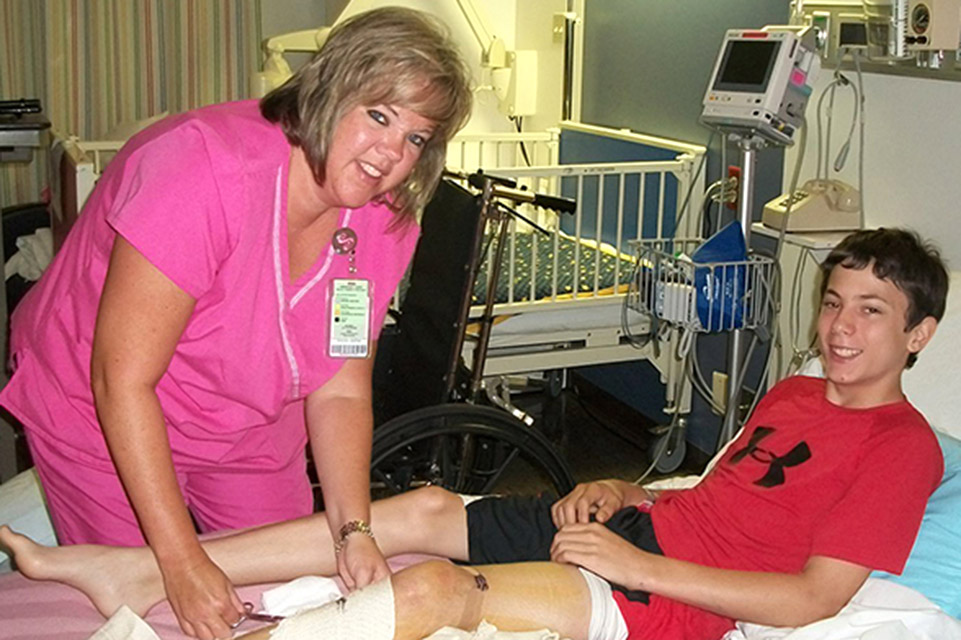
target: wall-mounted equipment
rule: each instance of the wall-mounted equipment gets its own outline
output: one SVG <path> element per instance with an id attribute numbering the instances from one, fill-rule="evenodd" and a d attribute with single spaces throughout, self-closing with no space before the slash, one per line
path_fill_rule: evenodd
<path id="1" fill-rule="evenodd" d="M 538 54 L 536 50 L 508 50 L 503 40 L 492 32 L 473 0 L 456 0 L 456 4 L 481 49 L 480 65 L 483 76 L 480 88 L 492 91 L 497 98 L 499 110 L 505 115 L 513 117 L 534 115 L 537 109 L 537 98 Z M 262 71 L 253 74 L 250 79 L 250 92 L 253 97 L 262 97 L 285 82 L 294 73 L 283 55 L 288 52 L 318 52 L 323 45 L 332 27 L 326 27 L 282 34 L 266 39 L 263 44 L 265 59 Z"/>
<path id="2" fill-rule="evenodd" d="M 262 71 L 254 73 L 250 80 L 250 91 L 252 96 L 261 97 L 282 84 L 292 75 L 292 70 L 284 56 L 285 52 L 307 52 L 311 53 L 319 51 L 326 39 L 331 27 L 324 26 L 320 28 L 287 33 L 268 38 L 262 45 L 266 56 Z"/>
<path id="3" fill-rule="evenodd" d="M 805 31 L 786 27 L 766 27 L 761 30 L 732 29 L 727 31 L 703 100 L 701 122 L 726 132 L 754 135 L 777 144 L 789 145 L 793 143 L 794 134 L 801 125 L 814 80 L 820 68 L 820 62 L 813 43 L 813 30 L 808 44 Z"/>
<path id="4" fill-rule="evenodd" d="M 908 49 L 914 51 L 957 50 L 961 39 L 961 0 L 909 0 L 908 21 L 905 38 Z"/>
<path id="5" fill-rule="evenodd" d="M 869 44 L 876 49 L 872 53 L 869 49 L 868 54 L 891 59 L 904 59 L 908 54 L 906 48 L 906 37 L 908 9 L 908 0 L 863 0 L 864 19 L 867 27 Z"/>
<path id="6" fill-rule="evenodd" d="M 792 0 L 790 24 L 808 26 L 823 32 L 824 46 L 818 49 L 826 66 L 835 67 L 842 63 L 847 55 L 856 56 L 872 72 L 905 74 L 961 80 L 961 61 L 957 53 L 961 48 L 961 0 Z"/>

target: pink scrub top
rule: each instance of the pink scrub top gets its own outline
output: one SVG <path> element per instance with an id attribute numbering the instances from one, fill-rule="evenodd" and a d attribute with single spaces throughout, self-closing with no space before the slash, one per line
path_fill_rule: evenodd
<path id="1" fill-rule="evenodd" d="M 348 256 L 324 248 L 315 264 L 292 285 L 289 280 L 286 208 L 290 147 L 280 128 L 262 118 L 256 100 L 216 105 L 168 118 L 133 137 L 108 166 L 74 228 L 46 274 L 17 307 L 12 319 L 11 352 L 16 371 L 0 395 L 0 402 L 22 421 L 30 434 L 95 463 L 110 459 L 95 412 L 90 383 L 90 362 L 96 314 L 115 234 L 120 234 L 166 276 L 196 300 L 195 308 L 157 390 L 164 413 L 175 464 L 180 469 L 219 467 L 250 471 L 281 469 L 302 452 L 306 439 L 303 399 L 330 379 L 345 361 L 327 356 L 329 326 L 328 299 L 332 278 L 363 277 L 373 282 L 373 336 L 377 335 L 392 296 L 410 260 L 420 230 L 415 223 L 395 224 L 395 215 L 382 203 L 340 212 L 339 226 L 349 226 L 357 235 L 356 274 L 348 273 Z"/>

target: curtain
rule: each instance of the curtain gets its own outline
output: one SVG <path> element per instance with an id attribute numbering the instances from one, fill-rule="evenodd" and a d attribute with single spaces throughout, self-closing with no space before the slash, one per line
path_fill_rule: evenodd
<path id="1" fill-rule="evenodd" d="M 165 112 L 176 112 L 218 102 L 247 98 L 249 75 L 260 68 L 261 0 L 0 0 L 0 98 L 39 97 L 57 136 L 76 136 L 83 140 L 98 140 L 119 123 L 147 118 Z M 31 164 L 7 164 L 0 166 L 0 201 L 4 206 L 39 200 L 46 183 L 46 153 L 40 149 Z"/>

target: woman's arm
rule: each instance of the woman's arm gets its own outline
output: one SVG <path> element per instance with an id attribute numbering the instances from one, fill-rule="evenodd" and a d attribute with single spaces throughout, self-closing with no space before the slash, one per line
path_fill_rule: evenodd
<path id="1" fill-rule="evenodd" d="M 116 468 L 163 575 L 167 594 L 184 632 L 202 638 L 229 637 L 229 623 L 237 619 L 243 608 L 227 579 L 205 554 L 197 538 L 175 476 L 164 418 L 155 387 L 165 372 L 194 307 L 194 300 L 166 277 L 121 236 L 116 237 L 98 312 L 91 366 L 91 380 L 98 416 Z"/>
<path id="2" fill-rule="evenodd" d="M 308 396 L 305 405 L 306 416 L 313 456 L 324 497 L 325 510 L 333 540 L 338 540 L 341 527 L 354 519 L 370 523 L 370 463 L 373 423 L 371 384 L 375 347 L 369 358 L 348 360 L 333 378 Z M 389 575 L 386 563 L 375 542 L 365 535 L 355 534 L 348 537 L 346 546 L 338 556 L 338 572 L 351 589 L 365 586 Z"/>
<path id="3" fill-rule="evenodd" d="M 677 600 L 734 619 L 774 626 L 800 626 L 835 614 L 847 603 L 870 574 L 871 569 L 841 560 L 819 556 L 812 557 L 801 571 L 795 574 L 737 571 L 707 567 L 642 551 L 598 523 L 570 525 L 558 533 L 552 547 L 552 560 L 580 565 L 612 582 Z"/>

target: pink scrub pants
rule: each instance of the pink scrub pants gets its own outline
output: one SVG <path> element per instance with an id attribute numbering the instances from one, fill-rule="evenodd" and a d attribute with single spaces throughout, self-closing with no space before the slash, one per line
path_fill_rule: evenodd
<path id="1" fill-rule="evenodd" d="M 37 469 L 60 544 L 90 543 L 123 546 L 140 546 L 145 544 L 139 525 L 111 461 L 96 458 L 88 452 L 68 451 L 33 432 L 28 432 L 27 441 Z M 177 478 L 186 503 L 202 532 L 244 528 L 305 516 L 312 512 L 313 502 L 304 457 L 295 459 L 284 468 L 270 471 L 239 471 L 210 465 L 204 468 L 176 469 Z"/>

